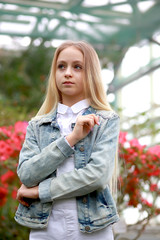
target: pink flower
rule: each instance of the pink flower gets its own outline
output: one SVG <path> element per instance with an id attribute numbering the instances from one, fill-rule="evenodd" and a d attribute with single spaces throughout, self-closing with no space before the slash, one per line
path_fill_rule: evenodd
<path id="1" fill-rule="evenodd" d="M 147 200 L 142 198 L 141 200 L 143 204 L 149 207 L 152 207 L 154 205 L 148 201 Z"/>
<path id="2" fill-rule="evenodd" d="M 16 199 L 17 195 L 17 188 L 14 188 L 12 192 L 12 198 L 15 199 Z"/>
<path id="3" fill-rule="evenodd" d="M 19 121 L 17 122 L 16 122 L 14 126 L 15 132 L 16 133 L 21 133 L 26 134 L 26 130 L 28 125 L 28 123 L 24 121 L 24 122 Z"/>
<path id="4" fill-rule="evenodd" d="M 156 191 L 158 186 L 156 185 L 158 184 L 151 184 L 150 187 L 150 191 L 152 192 Z"/>
<path id="5" fill-rule="evenodd" d="M 160 176 L 160 169 L 155 170 L 154 168 L 153 171 L 149 172 L 148 171 L 148 175 L 149 177 L 153 176 L 157 177 L 155 176 Z"/>
<path id="6" fill-rule="evenodd" d="M 139 149 L 142 150 L 146 147 L 145 145 L 141 145 L 138 140 L 138 139 L 135 138 L 135 139 L 130 140 L 129 142 L 131 147 L 134 147 Z"/>
<path id="7" fill-rule="evenodd" d="M 119 142 L 120 144 L 124 144 L 127 140 L 126 138 L 127 134 L 127 132 L 120 132 L 119 137 Z"/>
<path id="8" fill-rule="evenodd" d="M 4 161 L 8 159 L 9 157 L 13 152 L 14 151 L 10 144 L 8 144 L 8 139 L 5 141 L 1 140 L 0 143 L 0 161 Z"/>
<path id="9" fill-rule="evenodd" d="M 156 146 L 151 147 L 148 149 L 148 153 L 149 153 L 152 154 L 150 153 L 157 155 L 160 159 L 160 145 L 156 145 Z"/>
<path id="10" fill-rule="evenodd" d="M 1 177 L 1 181 L 3 184 L 8 183 L 12 183 L 12 182 L 14 179 L 16 175 L 15 173 L 10 170 L 9 171 L 2 175 Z"/>
<path id="11" fill-rule="evenodd" d="M 4 187 L 0 187 L 0 206 L 2 206 L 6 203 L 7 199 L 6 197 L 8 193 L 8 190 Z"/>
<path id="12" fill-rule="evenodd" d="M 146 156 L 147 155 L 143 154 L 141 155 L 140 156 L 140 157 L 142 164 L 146 164 Z"/>
<path id="13" fill-rule="evenodd" d="M 12 157 L 13 158 L 17 157 L 22 146 L 22 144 L 24 140 L 28 123 L 26 122 L 18 122 L 16 123 L 15 124 L 13 128 L 13 126 L 5 127 L 0 127 L 0 161 L 4 161 L 7 160 Z"/>

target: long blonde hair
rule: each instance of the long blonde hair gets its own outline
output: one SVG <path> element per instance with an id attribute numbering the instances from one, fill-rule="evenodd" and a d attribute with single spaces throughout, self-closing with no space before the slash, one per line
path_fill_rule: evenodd
<path id="1" fill-rule="evenodd" d="M 105 110 L 109 111 L 112 110 L 109 103 L 108 103 L 101 76 L 101 68 L 100 64 L 99 59 L 96 52 L 93 47 L 89 44 L 83 41 L 73 42 L 75 41 L 66 41 L 57 48 L 55 52 L 51 67 L 45 99 L 43 103 L 36 116 L 47 114 L 55 110 L 59 101 L 61 100 L 61 97 L 56 85 L 56 78 L 55 80 L 56 70 L 57 60 L 60 53 L 62 51 L 66 48 L 72 46 L 76 48 L 82 52 L 84 59 L 84 70 L 85 68 L 84 77 L 84 81 L 85 97 L 90 100 L 90 105 L 96 109 L 101 110 Z M 117 161 L 118 157 L 115 157 L 115 166 L 113 175 L 110 183 L 110 187 L 113 193 L 116 189 L 117 169 L 118 164 Z"/>
<path id="2" fill-rule="evenodd" d="M 42 105 L 37 114 L 37 116 L 43 115 L 51 112 L 52 111 L 56 109 L 57 105 L 61 98 L 60 94 L 57 88 L 55 79 L 56 71 L 57 60 L 60 53 L 62 51 L 66 48 L 72 46 L 76 48 L 82 52 L 84 59 L 84 70 L 85 68 L 84 77 L 84 81 L 85 97 L 89 99 L 90 101 L 90 105 L 96 109 L 103 110 L 111 110 L 111 108 L 107 100 L 106 94 L 103 85 L 101 77 L 101 69 L 99 59 L 96 52 L 93 47 L 89 44 L 83 41 L 73 42 L 75 41 L 66 41 L 57 48 L 55 52 L 51 67 L 45 99 Z"/>

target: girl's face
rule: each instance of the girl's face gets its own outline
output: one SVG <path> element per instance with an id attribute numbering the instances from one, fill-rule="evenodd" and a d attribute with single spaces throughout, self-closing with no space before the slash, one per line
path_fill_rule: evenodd
<path id="1" fill-rule="evenodd" d="M 62 103 L 68 106 L 71 106 L 77 102 L 84 99 L 85 98 L 84 89 L 83 79 L 84 77 L 84 66 L 83 55 L 81 51 L 76 48 L 72 46 L 68 47 L 61 51 L 59 55 L 57 60 L 56 71 L 56 83 L 57 87 L 61 94 L 62 99 Z"/>

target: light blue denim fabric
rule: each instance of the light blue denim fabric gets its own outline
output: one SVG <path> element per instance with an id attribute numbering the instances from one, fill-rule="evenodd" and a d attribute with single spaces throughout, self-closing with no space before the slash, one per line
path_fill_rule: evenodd
<path id="1" fill-rule="evenodd" d="M 40 119 L 30 121 L 27 130 L 26 138 L 20 154 L 18 169 L 18 175 L 22 183 L 28 187 L 39 185 L 39 200 L 31 200 L 29 208 L 19 204 L 15 217 L 15 220 L 20 224 L 35 229 L 46 228 L 54 200 L 76 197 L 77 201 L 78 217 L 81 232 L 92 232 L 103 228 L 119 220 L 119 218 L 114 201 L 111 195 L 110 190 L 108 185 L 110 181 L 113 172 L 119 131 L 119 118 L 117 114 L 111 111 L 102 111 L 89 107 L 83 115 L 91 114 L 93 113 L 99 116 L 100 121 L 100 125 L 95 125 L 93 129 L 88 136 L 77 143 L 74 149 L 69 146 L 64 137 L 60 135 L 59 127 L 56 121 L 56 110 L 53 114 L 45 115 Z M 56 178 L 56 170 L 58 166 L 74 153 L 75 165 L 75 169 L 71 172 L 63 174 Z"/>

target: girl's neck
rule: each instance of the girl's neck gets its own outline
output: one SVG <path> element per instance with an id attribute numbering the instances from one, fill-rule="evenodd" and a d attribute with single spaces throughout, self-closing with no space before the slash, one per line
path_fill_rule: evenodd
<path id="1" fill-rule="evenodd" d="M 72 99 L 67 99 L 63 98 L 61 103 L 69 107 L 73 106 L 75 104 L 80 101 L 85 99 L 85 97 L 83 97 L 80 99 L 76 99 L 76 97 Z"/>

